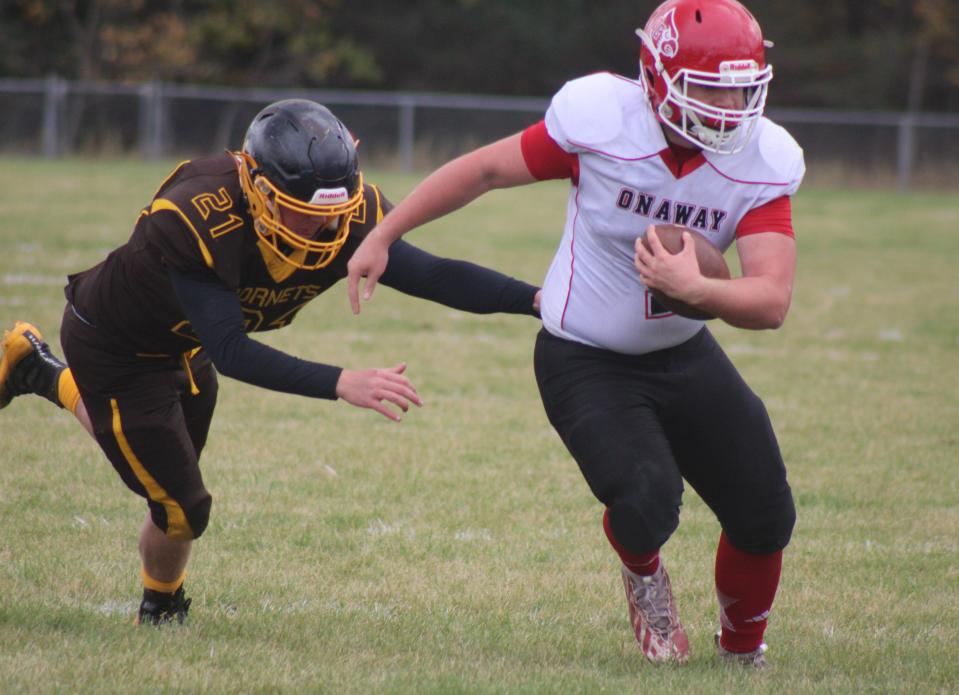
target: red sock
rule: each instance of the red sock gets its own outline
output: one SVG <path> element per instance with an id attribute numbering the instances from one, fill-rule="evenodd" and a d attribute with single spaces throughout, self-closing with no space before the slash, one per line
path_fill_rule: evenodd
<path id="1" fill-rule="evenodd" d="M 723 533 L 720 538 L 715 565 L 715 578 L 717 597 L 721 606 L 720 616 L 722 631 L 720 643 L 723 648 L 731 652 L 742 653 L 753 651 L 760 646 L 780 578 L 782 559 L 782 551 L 764 555 L 752 555 L 735 548 Z"/>
<path id="2" fill-rule="evenodd" d="M 608 508 L 604 510 L 603 521 L 604 530 L 611 545 L 618 554 L 625 566 L 637 575 L 646 576 L 654 574 L 660 565 L 659 550 L 644 554 L 631 553 L 617 541 L 612 532 L 609 519 L 609 512 Z"/>

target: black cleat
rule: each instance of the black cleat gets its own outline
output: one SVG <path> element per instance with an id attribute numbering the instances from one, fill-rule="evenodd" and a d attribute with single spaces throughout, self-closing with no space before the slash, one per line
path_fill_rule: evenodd
<path id="1" fill-rule="evenodd" d="M 4 331 L 0 361 L 0 409 L 6 407 L 14 397 L 31 392 L 40 395 L 62 408 L 58 392 L 60 374 L 66 369 L 66 365 L 53 355 L 38 329 L 31 324 L 18 321 L 12 331 Z"/>
<path id="2" fill-rule="evenodd" d="M 148 589 L 144 589 L 143 596 L 135 623 L 139 625 L 153 625 L 157 626 L 171 623 L 183 624 L 187 617 L 192 600 L 185 597 L 182 585 L 172 594 L 155 591 Z"/>

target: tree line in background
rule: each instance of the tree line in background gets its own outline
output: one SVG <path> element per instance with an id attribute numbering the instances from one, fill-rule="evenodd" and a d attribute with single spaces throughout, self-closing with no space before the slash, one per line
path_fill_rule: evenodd
<path id="1" fill-rule="evenodd" d="M 602 69 L 635 76 L 638 42 L 633 33 L 659 2 L 652 0 L 368 0 L 362 3 L 331 0 L 2 0 L 0 12 L 0 77 L 40 77 L 53 73 L 70 79 L 138 81 L 148 80 L 219 85 L 373 89 L 548 96 L 570 78 Z M 941 111 L 959 111 L 959 0 L 746 0 L 775 46 L 766 53 L 777 74 L 770 102 L 778 106 Z"/>

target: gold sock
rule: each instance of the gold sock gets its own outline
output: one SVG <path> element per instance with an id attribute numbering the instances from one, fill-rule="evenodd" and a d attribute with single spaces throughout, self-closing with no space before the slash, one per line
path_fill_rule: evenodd
<path id="1" fill-rule="evenodd" d="M 58 384 L 58 398 L 61 405 L 75 415 L 78 406 L 81 401 L 79 392 L 71 370 L 68 368 L 62 371 L 59 377 Z"/>
<path id="2" fill-rule="evenodd" d="M 149 575 L 144 567 L 141 567 L 141 575 L 145 588 L 158 592 L 170 594 L 175 593 L 183 583 L 186 575 L 185 569 L 178 579 L 171 582 L 163 582 L 155 579 Z"/>

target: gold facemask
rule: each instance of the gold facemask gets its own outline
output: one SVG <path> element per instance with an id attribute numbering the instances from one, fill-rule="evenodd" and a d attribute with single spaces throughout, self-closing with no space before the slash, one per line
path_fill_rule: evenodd
<path id="1" fill-rule="evenodd" d="M 251 174 L 257 167 L 257 162 L 248 154 L 242 151 L 233 153 L 239 176 L 241 187 L 246 197 L 254 223 L 254 228 L 261 242 L 286 263 L 298 269 L 313 270 L 325 267 L 332 261 L 345 243 L 349 233 L 350 222 L 363 201 L 363 183 L 362 174 L 358 175 L 357 191 L 346 201 L 329 204 L 303 202 L 281 191 L 264 176 Z M 333 238 L 323 241 L 306 239 L 279 222 L 283 210 L 319 218 L 339 218 Z"/>

